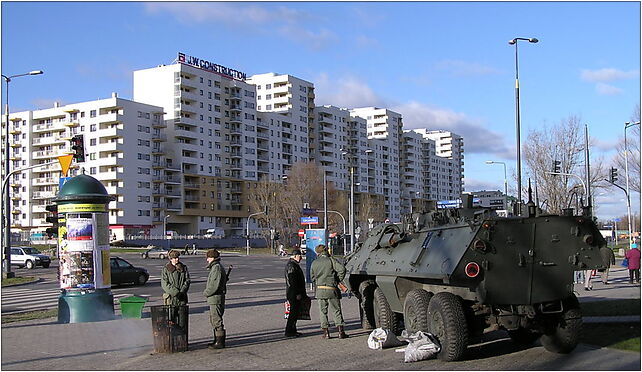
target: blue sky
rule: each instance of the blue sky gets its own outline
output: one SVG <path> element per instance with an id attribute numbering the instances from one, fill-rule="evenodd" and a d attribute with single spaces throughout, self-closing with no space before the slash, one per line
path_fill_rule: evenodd
<path id="1" fill-rule="evenodd" d="M 112 91 L 125 98 L 132 98 L 132 71 L 171 63 L 179 51 L 251 74 L 270 72 L 290 74 L 315 83 L 318 104 L 331 104 L 342 107 L 383 106 L 404 114 L 406 128 L 446 129 L 465 136 L 465 190 L 503 189 L 503 167 L 484 165 L 484 160 L 507 161 L 510 173 L 515 166 L 514 47 L 506 42 L 515 37 L 537 37 L 539 44 L 519 43 L 519 64 L 523 142 L 530 130 L 556 124 L 571 115 L 579 116 L 588 125 L 595 144 L 591 154 L 610 164 L 617 141 L 640 99 L 640 2 L 356 2 L 173 3 L 169 2 L 2 2 L 2 70 L 5 76 L 42 68 L 44 75 L 16 79 L 11 85 L 11 111 L 52 107 L 54 100 L 65 104 L 109 97 Z M 624 196 L 617 191 L 598 197 L 598 216 L 604 218 L 625 214 Z M 639 198 L 632 204 L 639 211 Z"/>

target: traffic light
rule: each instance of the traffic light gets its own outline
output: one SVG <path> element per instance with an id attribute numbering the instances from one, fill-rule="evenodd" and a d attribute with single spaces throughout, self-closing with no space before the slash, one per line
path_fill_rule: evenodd
<path id="1" fill-rule="evenodd" d="M 552 172 L 555 173 L 561 173 L 561 162 L 556 160 L 553 160 L 552 165 Z"/>
<path id="2" fill-rule="evenodd" d="M 610 170 L 610 182 L 613 183 L 618 180 L 617 169 L 612 167 Z"/>
<path id="3" fill-rule="evenodd" d="M 84 135 L 80 134 L 72 137 L 71 142 L 71 148 L 73 151 L 73 158 L 77 163 L 80 162 L 84 162 L 85 160 L 84 139 Z"/>
<path id="4" fill-rule="evenodd" d="M 58 209 L 56 204 L 51 204 L 53 205 L 48 205 L 44 208 L 48 211 L 54 214 L 45 218 L 46 222 L 54 224 L 53 225 L 53 226 L 46 229 L 46 234 L 50 237 L 57 236 L 58 234 L 59 222 L 57 210 Z"/>

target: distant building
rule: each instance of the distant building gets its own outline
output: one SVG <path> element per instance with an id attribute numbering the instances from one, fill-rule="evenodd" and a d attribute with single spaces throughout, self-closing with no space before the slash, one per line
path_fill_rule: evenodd
<path id="1" fill-rule="evenodd" d="M 504 209 L 505 201 L 505 195 L 500 191 L 489 191 L 483 190 L 481 191 L 469 192 L 473 195 L 474 201 L 474 206 L 478 206 L 488 208 L 499 210 Z"/>

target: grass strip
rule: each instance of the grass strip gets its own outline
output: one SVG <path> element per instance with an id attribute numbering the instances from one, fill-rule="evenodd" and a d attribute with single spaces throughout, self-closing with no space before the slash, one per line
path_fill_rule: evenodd
<path id="1" fill-rule="evenodd" d="M 36 277 L 29 276 L 25 277 L 21 277 L 20 276 L 11 278 L 3 279 L 2 278 L 1 285 L 2 287 L 16 285 L 36 280 Z"/>
<path id="2" fill-rule="evenodd" d="M 39 310 L 31 311 L 22 313 L 10 314 L 2 315 L 1 320 L 2 325 L 3 324 L 30 320 L 41 319 L 45 319 L 53 317 L 57 317 L 58 313 L 58 309 L 56 307 L 55 309 Z"/>
<path id="3" fill-rule="evenodd" d="M 584 323 L 580 335 L 580 343 L 629 351 L 640 352 L 641 343 L 640 342 L 640 322 L 633 323 Z"/>

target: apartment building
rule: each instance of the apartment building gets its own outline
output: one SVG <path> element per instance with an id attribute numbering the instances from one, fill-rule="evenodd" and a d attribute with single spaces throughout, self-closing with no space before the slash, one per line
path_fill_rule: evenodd
<path id="1" fill-rule="evenodd" d="M 109 206 L 109 219 L 111 230 L 120 235 L 125 230 L 152 229 L 151 211 L 156 207 L 153 202 L 153 177 L 150 170 L 154 168 L 153 146 L 166 140 L 159 131 L 164 125 L 162 118 L 163 112 L 161 107 L 139 103 L 120 98 L 114 93 L 110 98 L 61 106 L 57 104 L 48 109 L 11 113 L 9 121 L 11 170 L 38 164 L 50 164 L 15 174 L 9 180 L 12 218 L 12 228 L 18 230 L 44 229 L 48 224 L 45 220 L 47 213 L 44 206 L 52 204 L 58 192 L 62 173 L 56 157 L 71 153 L 70 141 L 73 135 L 83 135 L 85 146 L 85 161 L 70 169 L 68 176 L 74 176 L 83 173 L 93 176 L 104 184 L 109 194 L 117 197 Z"/>
<path id="2" fill-rule="evenodd" d="M 385 216 L 394 222 L 425 199 L 457 199 L 462 188 L 463 144 L 461 137 L 448 132 L 421 130 L 403 133 L 402 114 L 383 108 L 369 107 L 349 109 L 314 105 L 314 84 L 290 75 L 270 73 L 247 77 L 245 73 L 179 52 L 176 63 L 134 71 L 134 101 L 116 97 L 42 110 L 13 114 L 10 122 L 12 167 L 25 166 L 54 159 L 57 155 L 70 151 L 68 140 L 75 134 L 85 134 L 87 161 L 80 165 L 84 171 L 102 181 L 118 200 L 110 204 L 110 226 L 119 237 L 144 231 L 158 236 L 164 227 L 186 234 L 198 234 L 212 228 L 227 236 L 239 236 L 245 233 L 251 191 L 260 181 L 281 182 L 294 163 L 315 161 L 325 169 L 329 180 L 339 190 L 350 192 L 350 169 L 353 169 L 357 212 L 366 197 L 376 204 L 385 206 Z M 11 180 L 14 225 L 26 228 L 46 227 L 44 206 L 55 196 L 58 187 L 59 165 L 33 169 L 33 182 L 24 182 L 31 174 L 22 174 Z"/>
<path id="3" fill-rule="evenodd" d="M 401 215 L 401 200 L 400 167 L 401 163 L 400 150 L 403 122 L 401 114 L 384 108 L 370 107 L 350 109 L 351 115 L 365 119 L 367 124 L 367 133 L 369 149 L 373 152 L 368 155 L 368 167 L 374 170 L 367 175 L 367 183 L 370 187 L 368 191 L 383 196 L 386 217 L 391 221 L 400 221 Z"/>

